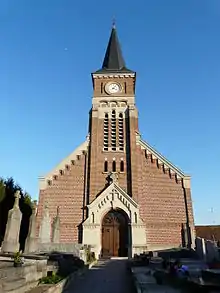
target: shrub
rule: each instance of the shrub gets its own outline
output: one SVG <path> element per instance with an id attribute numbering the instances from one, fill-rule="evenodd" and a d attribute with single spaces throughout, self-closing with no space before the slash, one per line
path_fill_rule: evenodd
<path id="1" fill-rule="evenodd" d="M 47 276 L 40 279 L 39 283 L 42 284 L 56 284 L 62 280 L 64 278 L 58 275 L 53 272 L 51 276 Z"/>
<path id="2" fill-rule="evenodd" d="M 95 253 L 91 251 L 91 249 L 92 248 L 88 247 L 85 252 L 86 252 L 86 262 L 89 264 L 95 261 L 96 260 L 95 255 Z"/>
<path id="3" fill-rule="evenodd" d="M 18 252 L 20 251 L 16 252 L 12 258 L 13 258 L 14 262 L 14 264 L 23 264 L 24 262 L 24 260 L 22 256 L 22 252 Z"/>

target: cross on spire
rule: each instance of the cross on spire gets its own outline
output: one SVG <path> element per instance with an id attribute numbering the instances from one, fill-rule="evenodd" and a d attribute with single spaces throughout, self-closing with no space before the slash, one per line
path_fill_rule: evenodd
<path id="1" fill-rule="evenodd" d="M 115 29 L 116 29 L 116 22 L 115 18 L 113 18 L 112 23 L 112 28 Z"/>

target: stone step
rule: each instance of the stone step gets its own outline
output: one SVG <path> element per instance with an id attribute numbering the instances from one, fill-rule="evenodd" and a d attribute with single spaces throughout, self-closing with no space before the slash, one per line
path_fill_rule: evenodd
<path id="1" fill-rule="evenodd" d="M 8 278 L 15 278 L 22 277 L 28 273 L 26 272 L 30 273 L 36 271 L 36 266 L 34 265 L 25 265 L 21 267 L 17 267 L 15 268 L 12 263 L 11 266 L 0 269 L 0 280 L 7 277 Z"/>
<path id="2" fill-rule="evenodd" d="M 47 291 L 47 290 L 53 286 L 55 285 L 44 284 L 46 285 L 41 284 L 43 285 L 41 285 L 37 286 L 27 291 L 26 293 L 43 293 Z"/>
<path id="3" fill-rule="evenodd" d="M 6 282 L 4 283 L 2 289 L 4 290 L 0 293 L 24 293 L 37 286 L 38 285 L 38 281 L 28 282 L 26 282 L 25 278 L 21 279 L 15 279 L 10 282 Z"/>
<path id="4" fill-rule="evenodd" d="M 26 279 L 24 278 L 10 278 L 10 279 L 9 281 L 6 277 L 3 281 L 2 279 L 2 286 L 3 292 L 9 292 L 14 290 L 20 287 L 25 285 L 26 281 Z"/>
<path id="5" fill-rule="evenodd" d="M 30 283 L 26 283 L 25 285 L 15 289 L 15 290 L 8 292 L 4 292 L 7 293 L 25 293 L 31 289 L 32 288 L 36 287 L 38 284 L 37 282 L 34 282 Z"/>
<path id="6" fill-rule="evenodd" d="M 13 264 L 9 267 L 8 267 L 0 269 L 0 280 L 8 277 L 8 278 L 10 277 L 14 278 L 15 276 L 16 275 L 21 272 L 20 268 L 15 268 L 14 269 Z"/>

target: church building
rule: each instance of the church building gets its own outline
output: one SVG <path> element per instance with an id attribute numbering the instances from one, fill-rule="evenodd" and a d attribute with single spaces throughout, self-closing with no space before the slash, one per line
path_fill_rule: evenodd
<path id="1" fill-rule="evenodd" d="M 46 204 L 52 219 L 56 216 L 57 209 L 59 206 L 60 228 L 60 243 L 81 243 L 87 245 L 91 245 L 97 256 L 130 256 L 144 251 L 155 250 L 177 247 L 194 247 L 195 232 L 190 183 L 190 176 L 186 175 L 151 146 L 141 138 L 138 125 L 138 112 L 135 101 L 136 77 L 136 72 L 128 68 L 123 57 L 115 26 L 113 26 L 101 69 L 92 73 L 93 96 L 89 119 L 88 133 L 84 142 L 51 171 L 39 179 L 40 186 L 37 219 L 39 228 Z"/>

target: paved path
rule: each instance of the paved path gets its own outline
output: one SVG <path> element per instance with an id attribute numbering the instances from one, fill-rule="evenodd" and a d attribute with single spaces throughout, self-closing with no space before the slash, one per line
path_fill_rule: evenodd
<path id="1" fill-rule="evenodd" d="M 126 264 L 127 260 L 123 259 L 115 259 L 111 260 L 106 260 L 104 261 L 100 260 L 97 265 L 92 268 L 86 273 L 69 284 L 67 288 L 63 290 L 63 293 L 123 293 L 132 293 L 132 285 L 131 278 L 127 275 L 126 268 Z"/>

